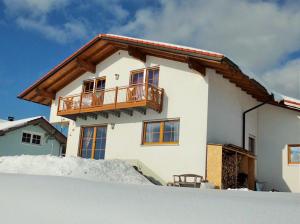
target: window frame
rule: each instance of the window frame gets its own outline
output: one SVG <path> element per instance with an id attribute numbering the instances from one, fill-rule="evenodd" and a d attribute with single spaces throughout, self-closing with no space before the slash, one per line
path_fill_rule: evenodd
<path id="1" fill-rule="evenodd" d="M 28 131 L 24 130 L 23 132 L 22 130 L 21 143 L 21 144 L 30 145 L 39 147 L 43 145 L 44 145 L 44 134 L 37 132 Z M 24 132 L 25 133 L 30 134 L 30 142 L 23 142 L 22 140 Z M 32 143 L 33 135 L 41 136 L 40 137 L 40 144 L 38 144 Z"/>
<path id="2" fill-rule="evenodd" d="M 21 139 L 21 143 L 24 144 L 31 144 L 32 134 L 32 133 L 25 131 L 23 131 L 22 134 Z M 26 134 L 30 135 L 29 140 L 29 142 L 24 142 L 23 139 L 24 134 Z"/>
<path id="3" fill-rule="evenodd" d="M 133 84 L 133 76 L 138 74 L 143 73 L 143 82 L 141 83 L 142 85 L 145 81 L 145 69 L 143 68 L 144 69 L 139 69 L 130 71 L 129 81 L 129 85 L 141 85 L 139 84 Z"/>
<path id="4" fill-rule="evenodd" d="M 33 145 L 37 145 L 38 146 L 42 145 L 42 135 L 33 133 L 31 136 L 31 144 Z M 35 136 L 39 136 L 40 140 L 39 138 L 40 143 L 39 144 L 35 143 L 33 143 L 34 137 Z"/>
<path id="5" fill-rule="evenodd" d="M 172 119 L 154 120 L 143 121 L 142 132 L 142 136 L 141 145 L 146 146 L 165 145 L 179 145 L 180 139 L 179 141 L 180 135 L 180 119 L 178 118 L 174 118 Z M 172 142 L 170 142 L 164 141 L 164 132 L 165 122 L 175 121 L 179 123 L 178 130 L 178 141 Z M 147 124 L 149 124 L 150 123 L 160 123 L 160 129 L 159 142 L 146 142 L 146 136 Z"/>
<path id="6" fill-rule="evenodd" d="M 98 77 L 93 79 L 89 79 L 83 80 L 82 87 L 82 93 L 86 93 L 86 94 L 90 93 L 94 93 L 98 91 L 102 91 L 105 90 L 106 86 L 106 76 L 100 76 L 102 77 Z M 105 82 L 104 89 L 98 90 L 96 89 L 97 85 L 97 84 L 99 81 L 103 81 L 104 80 Z M 91 91 L 86 91 L 86 87 L 85 84 L 88 83 L 93 83 L 93 90 Z"/>
<path id="7" fill-rule="evenodd" d="M 77 156 L 83 158 L 82 155 L 82 149 L 84 130 L 86 128 L 92 128 L 94 129 L 92 139 L 92 147 L 91 158 L 88 159 L 95 159 L 96 141 L 97 132 L 97 128 L 104 127 L 106 128 L 106 136 L 105 141 L 107 142 L 108 124 L 100 124 L 98 125 L 86 125 L 80 126 L 79 146 L 78 149 Z M 105 148 L 104 150 L 106 150 L 106 145 Z M 105 157 L 104 155 L 104 159 L 105 161 Z"/>
<path id="8" fill-rule="evenodd" d="M 300 161 L 298 162 L 292 162 L 291 159 L 291 148 L 294 147 L 300 147 L 300 144 L 289 144 L 287 145 L 288 151 L 287 149 L 288 155 L 288 165 L 300 165 Z"/>
<path id="9" fill-rule="evenodd" d="M 160 71 L 160 67 L 158 66 L 153 66 L 155 67 L 150 67 L 146 68 L 146 82 L 149 84 L 149 71 L 158 70 L 158 73 L 157 86 L 156 86 L 152 84 L 149 85 L 151 85 L 155 87 L 159 87 L 159 83 Z"/>
<path id="10" fill-rule="evenodd" d="M 254 153 L 252 154 L 256 154 L 256 137 L 253 135 L 249 135 L 248 138 L 248 151 Z M 250 139 L 253 139 L 254 141 L 254 148 L 252 151 L 250 148 Z"/>

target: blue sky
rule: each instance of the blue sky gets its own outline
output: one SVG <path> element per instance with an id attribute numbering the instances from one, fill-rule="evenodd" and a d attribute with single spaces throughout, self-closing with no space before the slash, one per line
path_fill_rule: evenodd
<path id="1" fill-rule="evenodd" d="M 300 1 L 218 0 L 207 1 L 201 0 L 197 1 L 191 0 L 182 1 L 174 0 L 141 1 L 137 0 L 91 0 L 87 1 L 81 0 L 76 1 L 66 0 L 0 0 L 0 47 L 1 51 L 0 60 L 0 118 L 11 116 L 18 118 L 40 115 L 48 116 L 49 108 L 33 103 L 17 99 L 16 96 L 23 90 L 93 37 L 99 33 L 113 33 L 187 45 L 224 53 L 234 61 L 247 73 L 256 77 L 275 90 L 294 97 L 300 97 L 300 28 Z"/>

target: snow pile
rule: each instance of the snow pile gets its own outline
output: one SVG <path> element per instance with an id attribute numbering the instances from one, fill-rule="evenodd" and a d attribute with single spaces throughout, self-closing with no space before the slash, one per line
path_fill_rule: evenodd
<path id="1" fill-rule="evenodd" d="M 48 155 L 44 156 L 37 156 L 21 155 L 23 156 L 0 157 L 0 172 L 5 173 L 12 173 L 25 174 L 40 175 L 63 176 L 99 181 L 108 182 L 139 184 L 150 184 L 150 182 L 143 176 L 137 172 L 134 168 L 124 161 L 118 160 L 96 160 L 84 159 L 77 157 L 57 157 Z"/>
<path id="2" fill-rule="evenodd" d="M 101 183 L 77 179 L 59 177 L 0 174 L 0 195 L 1 201 L 0 205 L 1 223 L 17 224 L 21 223 L 40 224 L 51 224 L 56 223 L 73 224 L 92 223 L 103 224 L 156 224 L 215 223 L 230 224 L 235 223 L 250 224 L 283 223 L 298 224 L 300 219 L 300 194 L 259 192 L 231 191 L 203 190 L 187 188 L 163 187 L 148 185 L 131 185 L 107 183 Z"/>

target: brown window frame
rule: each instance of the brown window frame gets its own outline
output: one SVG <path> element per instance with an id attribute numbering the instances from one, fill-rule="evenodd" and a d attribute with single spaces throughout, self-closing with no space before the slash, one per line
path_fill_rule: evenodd
<path id="1" fill-rule="evenodd" d="M 152 67 L 146 68 L 146 81 L 149 85 L 149 71 L 158 70 L 158 75 L 157 86 L 154 87 L 158 87 L 159 85 L 159 80 L 160 74 L 159 73 L 160 69 L 157 65 L 157 67 Z"/>
<path id="2" fill-rule="evenodd" d="M 140 69 L 136 70 L 130 71 L 129 84 L 130 85 L 135 85 L 137 84 L 133 84 L 132 79 L 133 81 L 133 76 L 140 73 L 143 73 L 143 82 L 144 84 L 145 76 L 145 69 Z"/>
<path id="3" fill-rule="evenodd" d="M 300 165 L 300 161 L 298 162 L 292 162 L 291 159 L 291 148 L 294 147 L 300 147 L 300 144 L 288 144 L 288 164 L 291 165 Z"/>
<path id="4" fill-rule="evenodd" d="M 92 125 L 82 126 L 80 127 L 80 131 L 79 146 L 77 155 L 82 158 L 82 149 L 83 139 L 84 129 L 87 128 L 92 128 L 94 129 L 92 139 L 92 151 L 91 158 L 89 159 L 94 159 L 95 157 L 96 138 L 97 134 L 97 128 L 101 127 L 105 127 L 107 131 L 108 128 L 108 125 L 106 124 L 102 124 L 100 125 Z M 107 136 L 106 137 L 105 141 L 107 140 Z M 106 135 L 107 135 L 107 133 L 106 131 Z"/>
<path id="5" fill-rule="evenodd" d="M 100 81 L 105 80 L 106 82 L 106 76 L 102 76 L 94 79 L 88 79 L 83 81 L 82 90 L 83 93 L 93 93 L 97 91 L 98 91 L 100 90 L 96 90 L 97 83 Z M 85 84 L 88 83 L 93 83 L 93 87 L 92 91 L 86 91 L 86 87 Z"/>
<path id="6" fill-rule="evenodd" d="M 142 145 L 177 145 L 179 144 L 180 130 L 180 119 L 174 118 L 176 119 L 153 120 L 148 121 L 144 121 L 143 123 L 142 140 Z M 165 123 L 167 122 L 171 122 L 173 121 L 177 122 L 179 123 L 178 132 L 178 141 L 168 142 L 163 140 L 164 136 L 164 131 Z M 146 136 L 147 124 L 149 124 L 150 123 L 158 123 L 160 124 L 159 141 L 157 142 L 146 142 Z"/>

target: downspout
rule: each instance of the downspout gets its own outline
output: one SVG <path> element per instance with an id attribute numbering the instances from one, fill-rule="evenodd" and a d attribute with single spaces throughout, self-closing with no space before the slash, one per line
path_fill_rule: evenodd
<path id="1" fill-rule="evenodd" d="M 243 127 L 242 132 L 243 130 L 242 137 L 242 148 L 245 149 L 245 133 L 246 119 L 246 115 L 247 113 L 252 111 L 264 105 L 270 101 L 271 100 L 268 100 L 260 104 L 258 104 L 258 105 L 251 108 L 243 112 Z"/>

